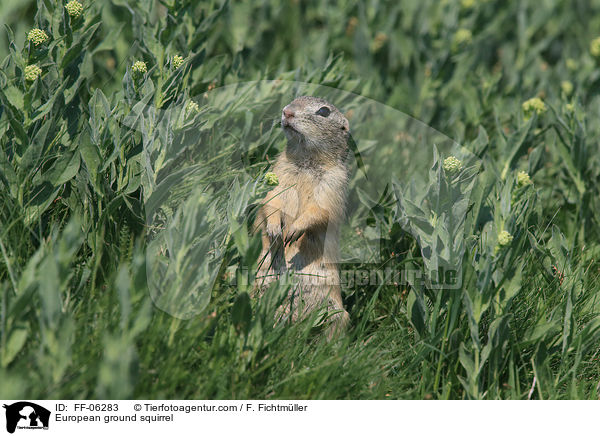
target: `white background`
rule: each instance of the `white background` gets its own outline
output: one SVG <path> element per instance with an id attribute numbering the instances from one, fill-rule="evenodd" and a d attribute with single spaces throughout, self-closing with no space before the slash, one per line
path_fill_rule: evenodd
<path id="1" fill-rule="evenodd" d="M 365 434 L 369 435 L 404 434 L 412 435 L 447 434 L 473 435 L 542 434 L 598 434 L 598 403 L 593 401 L 314 401 L 144 401 L 45 401 L 25 400 L 36 403 L 52 412 L 48 430 L 16 429 L 15 436 L 83 435 L 121 435 L 130 434 L 151 435 L 188 434 L 211 435 L 231 434 L 254 435 L 344 435 Z M 244 410 L 236 412 L 152 412 L 145 410 L 145 403 L 156 405 L 235 405 Z M 296 403 L 307 407 L 307 412 L 258 412 L 259 403 L 271 405 L 279 404 L 287 405 Z M 74 411 L 75 404 L 118 404 L 119 412 L 102 412 Z M 99 415 L 102 423 L 87 422 L 77 423 L 56 421 L 56 413 L 64 415 Z M 132 415 L 137 412 L 137 422 L 115 423 L 104 424 L 103 415 Z M 169 415 L 173 413 L 174 422 L 140 423 L 140 415 Z M 0 434 L 7 434 L 5 413 L 1 413 L 0 424 Z M 56 404 L 64 404 L 69 409 L 65 412 L 56 412 Z M 139 413 L 133 409 L 136 404 L 144 406 Z M 251 404 L 255 411 L 246 412 L 246 404 Z M 8 400 L 1 403 L 9 405 L 19 400 Z M 28 425 L 23 420 L 18 425 Z"/>

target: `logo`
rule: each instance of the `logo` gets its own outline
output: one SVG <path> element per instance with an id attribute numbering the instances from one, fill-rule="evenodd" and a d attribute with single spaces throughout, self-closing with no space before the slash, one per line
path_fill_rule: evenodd
<path id="1" fill-rule="evenodd" d="M 34 403 L 22 401 L 9 405 L 2 405 L 6 410 L 6 428 L 9 433 L 14 433 L 16 429 L 48 429 L 50 416 L 51 412 L 48 410 Z"/>

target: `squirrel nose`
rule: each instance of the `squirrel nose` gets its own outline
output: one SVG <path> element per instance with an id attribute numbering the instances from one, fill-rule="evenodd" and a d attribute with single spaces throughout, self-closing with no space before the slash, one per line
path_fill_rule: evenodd
<path id="1" fill-rule="evenodd" d="M 283 114 L 286 119 L 290 118 L 294 116 L 294 111 L 287 107 L 283 109 Z"/>

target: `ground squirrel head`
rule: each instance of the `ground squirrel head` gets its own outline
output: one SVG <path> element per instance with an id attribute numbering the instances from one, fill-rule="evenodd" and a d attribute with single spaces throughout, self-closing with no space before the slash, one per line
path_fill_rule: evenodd
<path id="1" fill-rule="evenodd" d="M 282 126 L 288 140 L 293 146 L 306 148 L 305 152 L 321 152 L 329 154 L 341 154 L 345 151 L 349 135 L 349 123 L 342 113 L 332 104 L 321 98 L 306 96 L 296 98 L 282 110 Z"/>

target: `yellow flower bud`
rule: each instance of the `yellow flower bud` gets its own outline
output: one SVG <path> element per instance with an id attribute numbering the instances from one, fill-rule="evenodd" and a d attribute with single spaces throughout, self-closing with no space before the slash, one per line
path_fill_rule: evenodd
<path id="1" fill-rule="evenodd" d="M 572 82 L 571 82 L 567 80 L 561 82 L 561 89 L 563 93 L 567 96 L 570 96 L 573 91 L 573 86 Z"/>
<path id="2" fill-rule="evenodd" d="M 498 235 L 498 243 L 500 246 L 504 246 L 508 245 L 512 242 L 513 238 L 511 234 L 504 230 L 502 230 Z"/>
<path id="3" fill-rule="evenodd" d="M 590 52 L 593 57 L 600 57 L 600 37 L 596 38 L 590 42 Z"/>
<path id="4" fill-rule="evenodd" d="M 36 65 L 29 65 L 25 67 L 25 71 L 24 72 L 26 81 L 34 82 L 41 74 L 42 73 L 42 69 Z"/>
<path id="5" fill-rule="evenodd" d="M 132 70 L 133 74 L 137 76 L 141 76 L 147 72 L 147 67 L 145 62 L 141 61 L 137 61 L 132 65 Z"/>
<path id="6" fill-rule="evenodd" d="M 65 10 L 66 9 L 68 14 L 72 19 L 76 19 L 80 17 L 83 13 L 83 5 L 79 2 L 76 0 L 71 0 L 73 1 L 69 1 L 65 6 Z"/>
<path id="7" fill-rule="evenodd" d="M 275 186 L 279 184 L 278 176 L 273 172 L 267 172 L 264 177 L 265 181 L 266 181 L 267 185 L 271 186 Z"/>
<path id="8" fill-rule="evenodd" d="M 454 45 L 457 46 L 470 43 L 472 39 L 472 33 L 469 29 L 463 28 L 461 28 L 456 31 L 453 40 Z"/>
<path id="9" fill-rule="evenodd" d="M 190 114 L 195 114 L 199 113 L 199 106 L 196 102 L 192 101 L 189 101 L 187 105 L 185 110 L 185 114 L 186 116 L 190 116 Z"/>
<path id="10" fill-rule="evenodd" d="M 520 187 L 532 184 L 529 174 L 523 171 L 520 171 L 517 175 L 517 183 Z"/>
<path id="11" fill-rule="evenodd" d="M 525 120 L 529 120 L 534 112 L 539 116 L 543 114 L 547 109 L 544 103 L 540 98 L 535 97 L 526 101 L 522 104 L 522 108 L 525 114 Z"/>
<path id="12" fill-rule="evenodd" d="M 445 171 L 446 172 L 450 174 L 456 173 L 462 169 L 462 162 L 455 157 L 453 156 L 449 156 L 451 157 L 446 158 L 443 163 L 443 167 Z"/>
<path id="13" fill-rule="evenodd" d="M 179 55 L 175 55 L 172 59 L 172 63 L 171 63 L 174 69 L 178 69 L 179 68 L 183 65 L 184 59 L 183 57 Z"/>
<path id="14" fill-rule="evenodd" d="M 36 47 L 48 41 L 49 39 L 48 35 L 42 30 L 38 28 L 35 28 L 30 31 L 29 32 L 27 36 L 28 41 L 29 41 L 35 45 Z"/>

